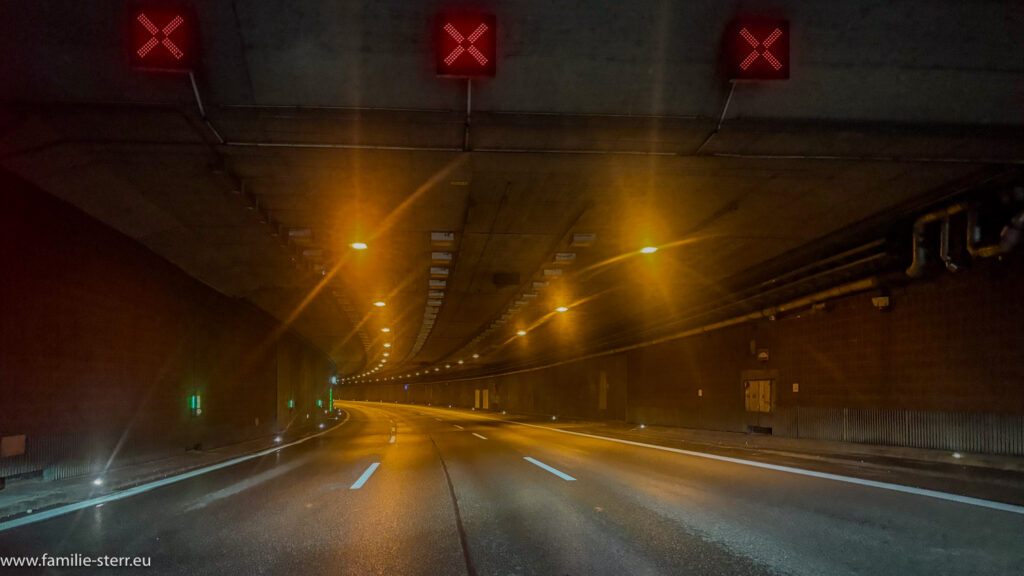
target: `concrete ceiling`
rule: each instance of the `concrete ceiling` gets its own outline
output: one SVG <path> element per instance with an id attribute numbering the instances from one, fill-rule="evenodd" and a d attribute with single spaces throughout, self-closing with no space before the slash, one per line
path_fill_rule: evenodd
<path id="1" fill-rule="evenodd" d="M 595 3 L 576 12 L 525 1 L 493 7 L 502 25 L 499 76 L 475 83 L 467 122 L 466 81 L 434 78 L 429 62 L 429 25 L 440 3 L 337 2 L 306 9 L 285 2 L 218 2 L 199 5 L 205 56 L 194 78 L 129 70 L 118 57 L 122 2 L 96 10 L 75 2 L 2 3 L 14 33 L 0 40 L 3 73 L 0 155 L 2 165 L 127 234 L 218 291 L 253 302 L 292 326 L 332 356 L 344 376 L 364 372 L 390 353 L 375 378 L 432 369 L 493 370 L 634 342 L 687 324 L 751 287 L 738 281 L 773 263 L 808 264 L 797 256 L 828 236 L 836 251 L 854 246 L 853 226 L 870 221 L 882 229 L 923 205 L 1016 168 L 1023 161 L 1024 50 L 1004 22 L 1021 7 L 996 1 L 963 15 L 958 3 L 928 3 L 924 37 L 905 37 L 899 19 L 916 4 L 790 2 L 777 9 L 794 20 L 794 78 L 772 84 L 728 84 L 716 70 L 716 37 L 737 10 L 712 2 L 686 7 L 649 1 L 624 12 L 618 3 Z M 975 43 L 950 51 L 942 39 L 958 25 Z M 453 232 L 453 243 L 431 243 L 431 232 Z M 444 280 L 443 296 L 430 297 L 430 280 Z M 572 246 L 576 232 L 595 235 L 587 246 Z M 436 252 L 452 253 L 451 262 L 432 259 Z M 364 252 L 349 248 L 357 240 L 370 245 Z M 659 246 L 656 254 L 638 253 L 643 246 Z"/>

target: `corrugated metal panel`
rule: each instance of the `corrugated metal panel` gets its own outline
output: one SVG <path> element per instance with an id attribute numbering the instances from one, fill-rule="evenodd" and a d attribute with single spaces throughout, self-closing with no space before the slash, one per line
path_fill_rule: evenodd
<path id="1" fill-rule="evenodd" d="M 971 413 L 839 408 L 799 408 L 780 408 L 773 433 L 780 436 L 935 449 L 964 452 L 1012 455 L 1024 455 L 1024 416 Z"/>
<path id="2" fill-rule="evenodd" d="M 88 473 L 90 463 L 79 456 L 85 452 L 81 437 L 69 435 L 28 435 L 25 442 L 25 453 L 14 457 L 0 458 L 0 476 L 9 477 L 26 474 L 41 473 L 48 479 L 60 479 Z"/>
<path id="3" fill-rule="evenodd" d="M 118 439 L 100 439 L 74 434 L 27 435 L 25 443 L 25 453 L 17 456 L 0 458 L 0 477 L 40 474 L 47 480 L 56 480 L 100 472 L 109 466 L 116 467 L 164 457 L 171 453 L 167 447 L 156 447 L 130 436 L 118 445 Z"/>

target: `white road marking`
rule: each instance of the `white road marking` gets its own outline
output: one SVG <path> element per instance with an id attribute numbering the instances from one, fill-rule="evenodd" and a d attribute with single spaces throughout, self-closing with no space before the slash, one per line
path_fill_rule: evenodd
<path id="1" fill-rule="evenodd" d="M 743 465 L 847 483 L 915 495 L 1017 514 L 1024 515 L 1024 506 L 1017 505 L 971 497 L 956 494 L 846 476 L 771 464 L 651 444 L 572 431 L 480 415 L 475 415 L 476 417 L 508 424 L 512 424 L 628 445 L 636 446 Z M 0 532 L 4 529 L 4 525 L 0 523 Z"/>
<path id="2" fill-rule="evenodd" d="M 310 456 L 305 456 L 297 460 L 284 465 L 278 466 L 259 474 L 253 476 L 220 490 L 207 494 L 185 509 L 188 512 L 203 508 L 216 501 L 233 496 L 255 486 L 289 472 L 294 469 L 309 462 Z"/>
<path id="3" fill-rule="evenodd" d="M 360 477 L 350 488 L 352 490 L 360 489 L 366 483 L 376 470 L 380 464 L 379 462 L 373 462 L 367 469 Z"/>
<path id="4" fill-rule="evenodd" d="M 433 418 L 437 421 L 440 422 L 444 421 L 440 418 Z"/>
<path id="5" fill-rule="evenodd" d="M 524 459 L 541 468 L 567 481 L 575 481 L 576 479 L 560 471 L 537 460 L 530 457 L 524 457 Z"/>
<path id="6" fill-rule="evenodd" d="M 460 430 L 464 430 L 464 428 L 458 425 L 452 425 L 456 428 Z"/>
<path id="7" fill-rule="evenodd" d="M 911 494 L 1024 515 L 1024 506 L 1010 504 L 938 491 L 852 477 L 760 462 L 687 450 L 577 432 L 537 425 L 491 418 L 498 421 L 557 432 L 623 444 L 648 448 L 737 464 L 824 479 Z"/>
<path id="8" fill-rule="evenodd" d="M 323 435 L 346 423 L 350 416 L 346 411 L 346 418 L 336 426 L 315 434 L 284 445 L 277 446 L 252 454 L 240 457 L 175 476 L 164 478 L 157 481 L 137 486 L 118 492 L 54 508 L 30 515 L 0 523 L 0 532 L 10 529 L 49 519 L 82 509 L 126 498 L 147 492 L 157 488 L 201 475 L 273 453 L 285 448 L 301 444 L 309 440 Z"/>
<path id="9" fill-rule="evenodd" d="M 392 435 L 390 438 L 389 442 L 390 444 L 394 444 L 396 440 L 396 436 Z"/>
<path id="10" fill-rule="evenodd" d="M 481 435 L 476 433 L 473 433 L 471 434 L 483 440 L 487 440 L 487 438 Z"/>

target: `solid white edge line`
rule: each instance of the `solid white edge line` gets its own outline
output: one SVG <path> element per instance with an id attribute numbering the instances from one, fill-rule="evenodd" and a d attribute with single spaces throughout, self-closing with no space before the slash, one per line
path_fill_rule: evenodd
<path id="1" fill-rule="evenodd" d="M 474 432 L 474 433 L 471 434 L 483 440 L 487 440 L 487 438 L 486 437 L 481 435 Z"/>
<path id="2" fill-rule="evenodd" d="M 281 449 L 301 444 L 309 440 L 326 434 L 346 423 L 350 416 L 346 411 L 346 418 L 336 425 L 322 432 L 303 438 L 291 443 L 273 447 L 256 453 L 236 458 L 202 468 L 137 486 L 118 492 L 42 511 L 38 513 L 0 523 L 0 532 L 14 528 L 53 518 L 89 507 L 130 497 L 161 487 L 270 454 Z"/>
<path id="3" fill-rule="evenodd" d="M 944 492 L 852 477 L 759 462 L 718 455 L 687 450 L 577 432 L 524 423 L 485 417 L 493 420 L 573 435 L 659 450 L 760 468 L 865 486 L 922 496 L 981 507 L 1024 515 L 1024 506 L 1010 504 Z"/>
<path id="4" fill-rule="evenodd" d="M 379 462 L 374 462 L 369 466 L 359 478 L 350 488 L 350 490 L 356 490 L 361 488 L 366 483 L 376 470 L 380 464 Z"/>
<path id="5" fill-rule="evenodd" d="M 575 481 L 575 478 L 539 461 L 530 457 L 524 457 L 524 459 L 541 468 L 567 481 Z"/>
<path id="6" fill-rule="evenodd" d="M 944 492 L 858 478 L 783 466 L 663 446 L 548 427 L 481 415 L 473 414 L 478 418 L 584 437 L 698 457 L 807 476 L 927 497 L 1012 513 L 1024 515 L 1024 506 L 1010 504 Z"/>

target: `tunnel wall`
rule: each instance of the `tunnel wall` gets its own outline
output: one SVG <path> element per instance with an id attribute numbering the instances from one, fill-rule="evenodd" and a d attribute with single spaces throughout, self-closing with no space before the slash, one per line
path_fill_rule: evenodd
<path id="1" fill-rule="evenodd" d="M 972 269 L 889 290 L 891 307 L 880 311 L 871 301 L 879 292 L 862 293 L 830 301 L 820 310 L 808 309 L 771 320 L 748 323 L 609 356 L 524 373 L 464 382 L 410 385 L 410 390 L 389 386 L 346 387 L 345 395 L 354 399 L 425 402 L 473 407 L 475 389 L 488 388 L 500 401 L 491 409 L 593 419 L 623 419 L 630 422 L 738 432 L 769 430 L 775 435 L 1006 454 L 1024 453 L 1024 266 L 1018 254 L 1004 261 L 977 261 Z M 746 411 L 744 382 L 771 380 L 771 412 Z M 594 384 L 604 375 L 611 384 L 608 410 L 598 410 Z"/>
<path id="2" fill-rule="evenodd" d="M 282 418 L 281 397 L 294 398 L 310 409 L 318 395 L 326 401 L 328 379 L 334 368 L 323 354 L 295 335 L 281 330 L 278 322 L 260 310 L 211 290 L 135 242 L 7 173 L 0 172 L 3 208 L 0 212 L 0 246 L 2 321 L 0 325 L 0 429 L 6 452 L 17 452 L 24 435 L 24 453 L 0 457 L 0 477 L 42 473 L 48 478 L 59 478 L 140 461 L 264 437 L 288 426 L 292 419 Z M 323 413 L 312 410 L 293 428 L 304 429 L 318 422 Z M 193 415 L 189 400 L 199 394 L 201 413 Z"/>

